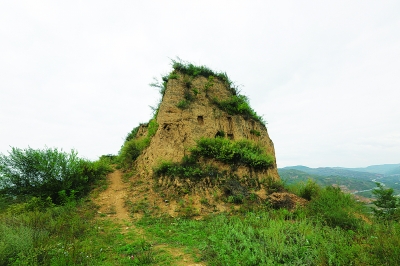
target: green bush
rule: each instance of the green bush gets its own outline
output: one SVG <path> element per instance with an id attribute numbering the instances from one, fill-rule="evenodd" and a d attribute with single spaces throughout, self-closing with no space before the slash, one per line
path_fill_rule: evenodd
<path id="1" fill-rule="evenodd" d="M 247 97 L 243 95 L 232 95 L 229 99 L 225 100 L 220 100 L 216 98 L 213 99 L 213 103 L 220 109 L 226 112 L 231 115 L 240 115 L 244 117 L 246 119 L 252 119 L 256 121 L 258 121 L 263 124 L 265 124 L 265 122 L 261 116 L 257 115 L 257 113 L 250 107 L 249 102 Z"/>
<path id="2" fill-rule="evenodd" d="M 207 80 L 210 76 L 214 76 L 216 77 L 223 82 L 228 86 L 231 86 L 232 84 L 226 73 L 221 73 L 215 72 L 205 66 L 196 66 L 190 63 L 186 62 L 172 60 L 174 70 L 178 71 L 183 74 L 185 74 L 192 77 L 202 76 L 207 78 Z"/>
<path id="3" fill-rule="evenodd" d="M 133 138 L 131 138 L 125 142 L 120 151 L 118 156 L 119 158 L 119 162 L 120 166 L 126 169 L 131 168 L 132 164 L 142 152 L 146 148 L 149 146 L 151 139 L 156 133 L 158 129 L 158 124 L 155 118 L 152 118 L 147 125 L 147 135 L 144 137 L 138 139 L 136 138 L 137 130 Z"/>
<path id="4" fill-rule="evenodd" d="M 318 196 L 313 198 L 309 204 L 308 209 L 310 215 L 322 220 L 326 225 L 333 227 L 339 227 L 345 229 L 350 229 L 354 230 L 358 228 L 361 221 L 359 217 L 360 214 L 364 213 L 362 205 L 355 200 L 352 195 L 343 193 L 339 188 L 330 186 L 325 188 L 320 192 Z"/>
<path id="5" fill-rule="evenodd" d="M 148 146 L 150 142 L 150 138 L 146 137 L 139 139 L 132 139 L 124 143 L 123 147 L 121 148 L 119 156 L 120 158 L 120 162 L 122 167 L 127 168 L 131 167 L 133 162 L 137 159 L 143 150 Z"/>
<path id="6" fill-rule="evenodd" d="M 197 158 L 200 157 L 208 158 L 217 160 L 223 163 L 229 164 L 244 165 L 252 168 L 256 170 L 265 170 L 272 166 L 274 162 L 274 157 L 268 154 L 258 145 L 248 140 L 231 141 L 231 140 L 223 138 L 202 138 L 196 142 L 196 147 L 191 149 L 192 155 Z"/>
<path id="7" fill-rule="evenodd" d="M 194 162 L 186 162 L 184 158 L 182 163 L 175 163 L 166 161 L 162 162 L 154 169 L 154 173 L 156 177 L 164 176 L 184 178 L 188 178 L 192 180 L 198 180 L 205 177 L 215 177 L 223 175 L 215 167 L 209 166 L 203 166 Z M 190 160 L 190 158 L 186 156 L 186 160 Z"/>
<path id="8" fill-rule="evenodd" d="M 261 136 L 261 132 L 253 129 L 251 131 L 250 129 L 250 134 L 257 136 Z"/>
<path id="9" fill-rule="evenodd" d="M 302 184 L 299 186 L 298 195 L 299 196 L 309 201 L 319 196 L 321 192 L 321 187 L 314 181 L 310 179 L 304 184 Z"/>
<path id="10" fill-rule="evenodd" d="M 125 139 L 125 142 L 135 138 L 139 129 L 140 126 L 136 126 L 138 127 L 133 128 L 131 132 L 129 132 Z"/>
<path id="11" fill-rule="evenodd" d="M 185 100 L 182 100 L 179 102 L 178 103 L 176 106 L 181 109 L 185 109 L 188 108 L 189 104 L 190 106 L 190 102 L 189 101 L 184 99 Z"/>
<path id="12" fill-rule="evenodd" d="M 255 170 L 259 170 L 268 169 L 274 163 L 274 158 L 264 152 L 262 148 L 256 144 L 247 140 L 233 141 L 220 137 L 214 139 L 208 138 L 203 138 L 197 141 L 196 147 L 190 149 L 192 155 L 183 157 L 181 162 L 171 163 L 173 162 L 161 162 L 154 170 L 155 177 L 166 176 L 185 178 L 189 178 L 197 180 L 206 177 L 211 177 L 226 176 L 226 173 L 219 172 L 215 167 L 209 166 L 204 166 L 198 163 L 200 157 L 211 159 L 214 159 L 223 163 L 234 165 L 244 165 Z"/>
<path id="13" fill-rule="evenodd" d="M 74 150 L 68 153 L 55 149 L 47 148 L 42 150 L 30 148 L 26 149 L 12 148 L 8 155 L 0 155 L 0 188 L 2 192 L 9 195 L 22 196 L 28 195 L 43 198 L 51 197 L 55 203 L 60 203 L 60 197 L 59 192 L 62 191 L 69 195 L 73 193 L 77 196 L 81 196 L 88 192 L 92 183 L 97 179 L 102 178 L 111 170 L 110 165 L 103 161 L 92 162 L 79 158 Z"/>

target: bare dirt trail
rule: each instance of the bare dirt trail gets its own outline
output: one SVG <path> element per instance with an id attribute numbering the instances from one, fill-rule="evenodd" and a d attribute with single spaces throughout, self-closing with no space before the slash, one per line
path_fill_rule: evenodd
<path id="1" fill-rule="evenodd" d="M 124 183 L 122 180 L 122 172 L 116 169 L 113 173 L 109 174 L 108 178 L 110 183 L 108 188 L 105 191 L 101 192 L 96 202 L 100 207 L 99 212 L 108 216 L 106 217 L 114 218 L 114 220 L 119 222 L 128 221 L 130 218 L 129 213 L 125 206 L 125 202 L 127 195 L 128 184 Z"/>
<path id="2" fill-rule="evenodd" d="M 94 200 L 100 207 L 98 212 L 103 219 L 112 219 L 112 221 L 121 225 L 122 233 L 126 233 L 129 230 L 133 230 L 145 239 L 145 233 L 134 225 L 129 213 L 125 205 L 125 202 L 128 197 L 128 191 L 129 183 L 122 181 L 122 171 L 116 170 L 108 175 L 109 186 L 106 190 L 101 192 L 98 197 Z M 154 248 L 163 250 L 169 253 L 178 260 L 173 265 L 181 266 L 185 265 L 192 266 L 203 266 L 204 264 L 195 263 L 191 255 L 187 254 L 180 249 L 163 244 L 155 244 Z"/>

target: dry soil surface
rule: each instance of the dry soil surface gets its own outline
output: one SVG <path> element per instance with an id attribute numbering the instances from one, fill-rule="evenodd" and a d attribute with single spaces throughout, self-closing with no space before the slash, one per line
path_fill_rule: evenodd
<path id="1" fill-rule="evenodd" d="M 135 230 L 140 235 L 145 238 L 145 233 L 141 229 L 134 226 L 132 220 L 126 207 L 125 206 L 125 202 L 128 196 L 128 190 L 129 184 L 122 181 L 122 171 L 116 170 L 108 176 L 109 185 L 107 189 L 99 194 L 98 198 L 94 200 L 99 207 L 99 214 L 105 214 L 104 219 L 112 219 L 116 223 L 121 224 L 123 234 L 128 230 Z M 181 249 L 175 247 L 171 247 L 165 244 L 155 244 L 153 247 L 157 249 L 161 249 L 169 253 L 178 260 L 174 264 L 180 266 L 186 265 L 193 266 L 202 266 L 206 264 L 195 263 L 192 257 Z M 129 224 L 129 226 L 125 225 Z"/>

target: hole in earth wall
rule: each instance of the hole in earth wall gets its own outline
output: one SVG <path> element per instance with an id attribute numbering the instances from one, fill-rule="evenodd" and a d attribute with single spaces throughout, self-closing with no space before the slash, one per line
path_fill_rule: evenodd
<path id="1" fill-rule="evenodd" d="M 203 125 L 204 124 L 204 120 L 203 116 L 198 116 L 197 119 L 199 125 Z"/>

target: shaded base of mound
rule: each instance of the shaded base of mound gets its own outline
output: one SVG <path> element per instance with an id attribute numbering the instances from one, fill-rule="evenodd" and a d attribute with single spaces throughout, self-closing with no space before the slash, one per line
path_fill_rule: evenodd
<path id="1" fill-rule="evenodd" d="M 275 181 L 271 180 L 260 182 L 251 182 L 245 179 L 246 183 L 235 179 L 227 179 L 216 182 L 211 182 L 205 179 L 201 182 L 195 183 L 188 180 L 184 181 L 177 179 L 165 178 L 157 179 L 125 172 L 125 180 L 130 183 L 126 201 L 126 205 L 131 215 L 135 218 L 140 218 L 144 215 L 179 217 L 191 217 L 195 219 L 200 219 L 205 216 L 215 213 L 226 212 L 245 212 L 252 210 L 266 208 L 271 205 L 274 209 L 282 207 L 292 209 L 305 204 L 306 200 L 298 197 L 296 195 L 284 192 L 275 192 L 282 189 L 281 185 Z M 279 203 L 281 198 L 282 203 Z"/>

